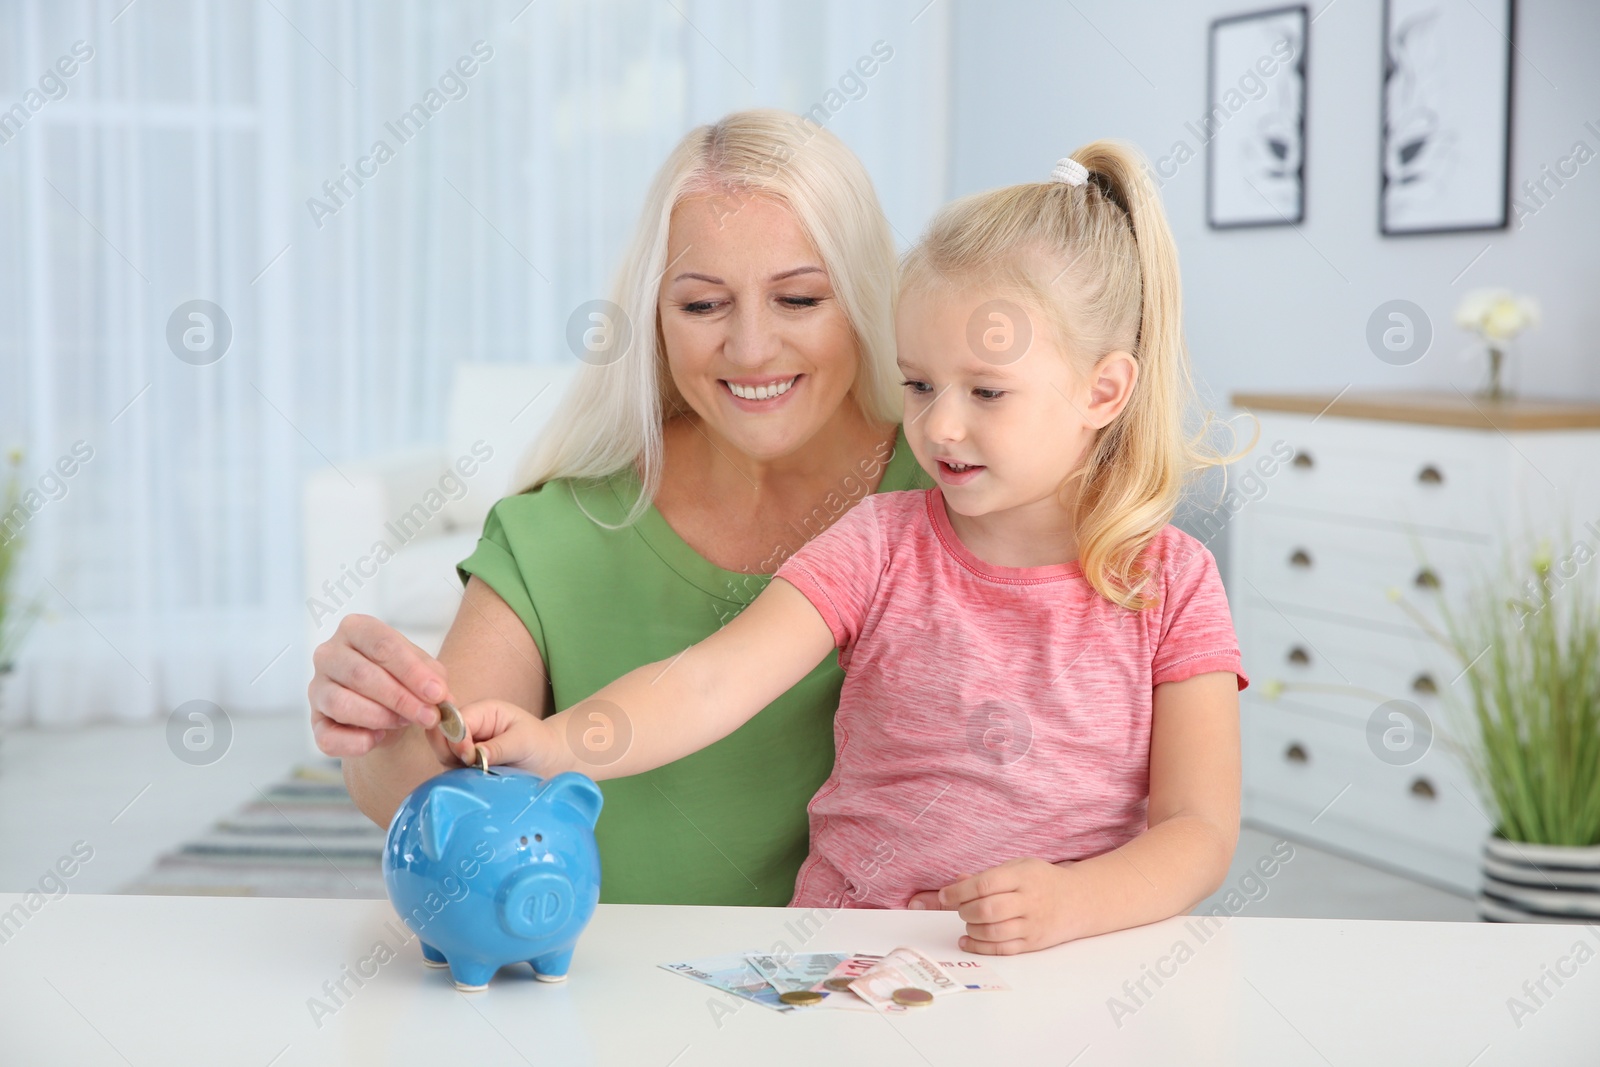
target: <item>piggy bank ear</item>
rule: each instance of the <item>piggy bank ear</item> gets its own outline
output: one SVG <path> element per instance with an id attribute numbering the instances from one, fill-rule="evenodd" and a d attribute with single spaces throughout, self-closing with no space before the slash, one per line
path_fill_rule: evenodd
<path id="1" fill-rule="evenodd" d="M 540 792 L 540 798 L 547 801 L 564 804 L 578 812 L 592 829 L 596 824 L 603 804 L 603 794 L 595 782 L 583 774 L 568 771 L 561 773 L 548 781 Z"/>
<path id="2" fill-rule="evenodd" d="M 418 829 L 422 850 L 435 861 L 443 860 L 452 831 L 459 819 L 468 814 L 489 807 L 487 802 L 471 793 L 447 786 L 440 786 L 431 790 L 420 811 L 418 822 Z"/>

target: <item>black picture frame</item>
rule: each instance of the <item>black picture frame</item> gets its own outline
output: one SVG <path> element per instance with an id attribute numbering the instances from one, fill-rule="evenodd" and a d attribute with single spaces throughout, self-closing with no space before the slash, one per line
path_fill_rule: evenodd
<path id="1" fill-rule="evenodd" d="M 1454 7 L 1439 0 L 1384 0 L 1380 58 L 1381 66 L 1378 189 L 1379 234 L 1396 237 L 1507 230 L 1511 221 L 1511 166 L 1516 0 L 1477 0 Z M 1414 174 L 1395 180 L 1416 158 L 1450 135 L 1454 123 L 1457 139 L 1474 119 L 1470 101 L 1462 101 L 1463 93 L 1433 90 L 1437 101 L 1427 101 L 1425 93 L 1415 92 L 1400 116 L 1394 113 L 1395 99 L 1403 96 L 1403 73 L 1392 46 L 1400 29 L 1395 22 L 1431 3 L 1442 19 L 1459 18 L 1482 45 L 1488 29 L 1499 37 L 1475 50 L 1456 46 L 1447 50 L 1435 49 L 1444 86 L 1448 89 L 1450 68 L 1466 72 L 1457 86 L 1496 77 L 1502 82 L 1491 94 L 1502 115 L 1478 114 L 1479 125 L 1471 128 L 1466 152 L 1457 160 L 1455 177 L 1488 174 L 1495 187 L 1471 192 L 1472 206 L 1464 190 L 1455 190 L 1461 202 L 1452 206 L 1435 194 L 1432 207 L 1420 206 L 1428 202 L 1399 187 L 1420 179 Z M 1485 159 L 1485 141 L 1491 142 L 1499 160 Z M 1429 120 L 1414 117 L 1428 113 L 1444 130 L 1421 124 Z M 1503 31 L 1493 20 L 1503 14 Z M 1419 82 L 1428 75 L 1411 75 Z"/>
<path id="2" fill-rule="evenodd" d="M 1207 151 L 1206 182 L 1207 223 L 1211 229 L 1224 230 L 1300 224 L 1305 220 L 1306 107 L 1309 18 L 1307 5 L 1288 5 L 1216 18 L 1208 25 L 1207 108 L 1202 131 Z M 1237 122 L 1245 107 L 1226 108 L 1228 93 L 1244 96 L 1238 91 L 1252 72 L 1259 78 L 1285 75 L 1290 81 L 1277 87 L 1278 94 L 1289 96 L 1295 112 L 1287 122 L 1281 111 L 1270 123 L 1277 128 L 1264 133 Z M 1241 41 L 1232 39 L 1256 27 L 1267 40 L 1274 22 L 1284 22 L 1292 32 L 1292 55 L 1280 58 L 1274 44 L 1237 76 L 1219 69 L 1219 63 L 1231 62 L 1218 52 L 1237 53 Z M 1266 163 L 1267 171 L 1258 171 L 1257 179 L 1270 185 L 1266 192 L 1246 173 L 1240 155 L 1252 155 Z M 1292 190 L 1293 212 L 1273 203 L 1269 192 L 1283 198 Z M 1261 66 L 1271 59 L 1272 75 L 1262 75 Z M 1268 117 L 1257 115 L 1258 126 Z M 1280 159 L 1274 173 L 1273 157 Z"/>

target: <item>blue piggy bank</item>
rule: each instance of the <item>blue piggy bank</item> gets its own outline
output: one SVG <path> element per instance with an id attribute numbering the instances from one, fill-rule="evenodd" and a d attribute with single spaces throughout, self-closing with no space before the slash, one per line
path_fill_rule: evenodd
<path id="1" fill-rule="evenodd" d="M 539 981 L 564 981 L 577 939 L 592 916 L 599 897 L 599 855 L 593 831 L 604 800 L 598 786 L 585 775 L 567 772 L 546 780 L 507 766 L 485 771 L 475 768 L 452 769 L 421 784 L 399 807 L 387 832 L 382 869 L 389 898 L 405 924 L 419 937 L 426 964 L 449 968 L 458 989 L 481 991 L 501 965 L 529 961 Z"/>

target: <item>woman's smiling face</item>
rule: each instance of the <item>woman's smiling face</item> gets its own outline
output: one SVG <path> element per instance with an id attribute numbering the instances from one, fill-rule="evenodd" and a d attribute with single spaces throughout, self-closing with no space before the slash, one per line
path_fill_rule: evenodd
<path id="1" fill-rule="evenodd" d="M 670 222 L 666 271 L 661 283 L 658 312 L 668 368 L 680 393 L 700 417 L 707 434 L 756 459 L 778 459 L 803 447 L 839 413 L 858 372 L 859 345 L 816 249 L 787 205 L 770 197 L 733 191 L 686 198 L 675 205 Z"/>

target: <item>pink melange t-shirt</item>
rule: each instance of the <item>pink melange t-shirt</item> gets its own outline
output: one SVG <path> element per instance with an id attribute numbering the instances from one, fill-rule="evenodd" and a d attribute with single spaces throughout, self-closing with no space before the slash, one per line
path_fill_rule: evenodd
<path id="1" fill-rule="evenodd" d="M 871 494 L 786 560 L 775 573 L 804 593 L 831 627 L 845 677 L 835 722 L 836 761 L 832 773 L 809 804 L 810 854 L 798 873 L 792 907 L 905 907 L 911 896 L 1022 856 L 1058 861 L 1084 859 L 1117 848 L 1146 830 L 1153 689 L 1156 685 L 1214 671 L 1233 671 L 1242 690 L 1248 684 L 1215 560 L 1199 541 L 1169 524 L 1157 534 L 1143 557 L 1159 574 L 1149 589 L 1161 602 L 1137 614 L 1099 596 L 1076 563 L 1024 568 L 991 566 L 973 555 L 952 531 L 940 489 Z"/>

